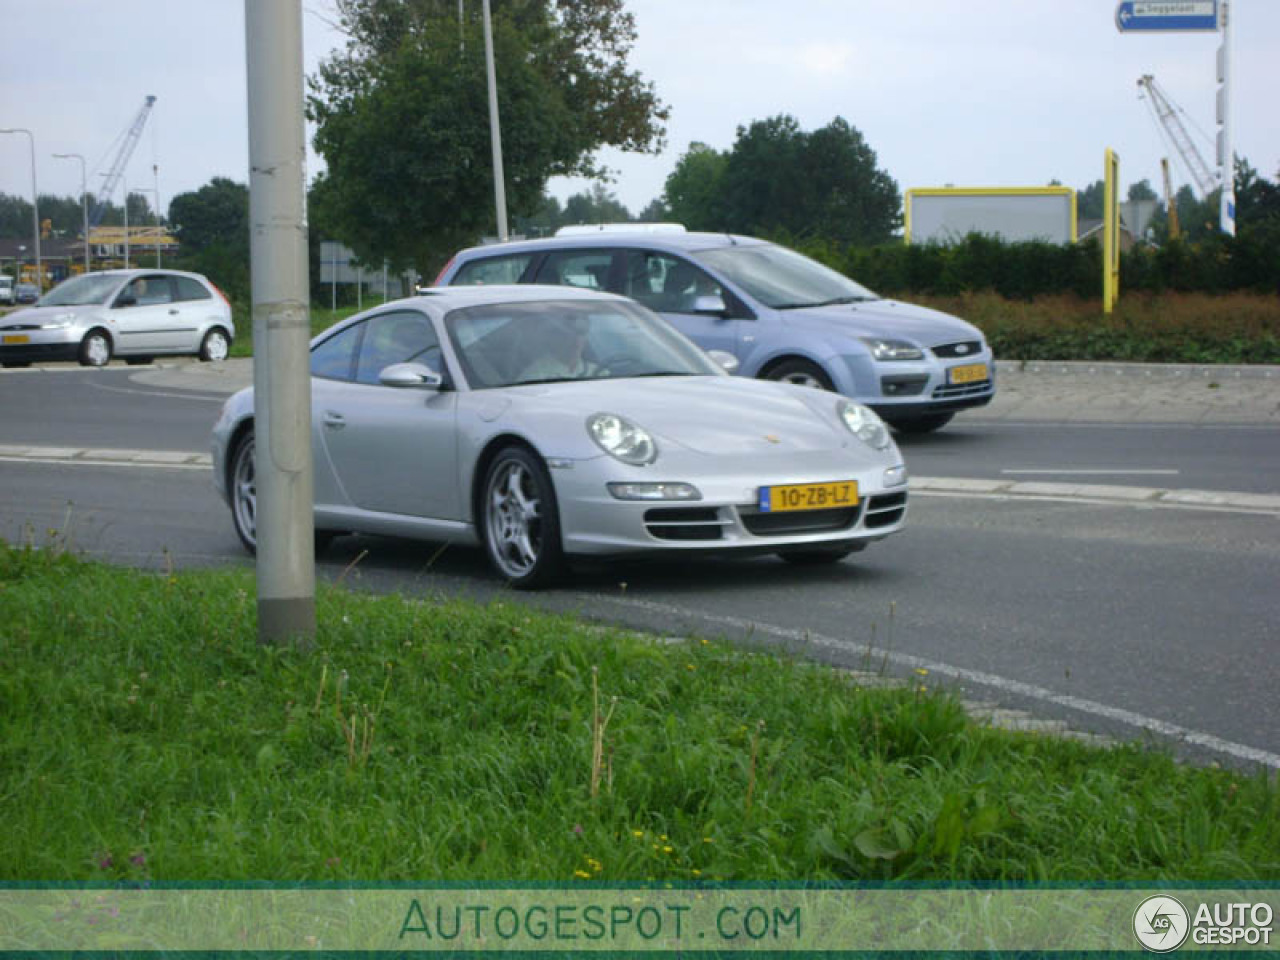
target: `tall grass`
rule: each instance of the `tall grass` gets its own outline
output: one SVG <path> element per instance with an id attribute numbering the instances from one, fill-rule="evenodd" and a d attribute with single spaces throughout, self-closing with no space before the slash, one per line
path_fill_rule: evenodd
<path id="1" fill-rule="evenodd" d="M 1280 879 L 1280 789 L 1264 775 L 1186 767 L 1139 745 L 1110 749 L 977 727 L 946 692 L 860 689 L 843 674 L 792 659 L 743 652 L 712 638 L 671 645 L 529 611 L 516 604 L 375 597 L 321 589 L 317 645 L 310 654 L 257 644 L 252 576 L 245 571 L 149 574 L 79 562 L 55 551 L 0 546 L 0 876 L 6 880 L 319 880 L 622 881 Z"/>

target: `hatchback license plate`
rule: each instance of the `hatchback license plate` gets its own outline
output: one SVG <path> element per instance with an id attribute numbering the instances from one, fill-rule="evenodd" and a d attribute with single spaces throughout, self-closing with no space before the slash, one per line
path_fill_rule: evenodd
<path id="1" fill-rule="evenodd" d="M 28 335 L 5 335 L 3 338 L 3 344 L 26 344 L 30 342 Z"/>
<path id="2" fill-rule="evenodd" d="M 980 363 L 948 368 L 948 383 L 953 384 L 961 384 L 977 382 L 988 379 L 988 366 L 984 363 Z"/>
<path id="3" fill-rule="evenodd" d="M 839 482 L 760 487 L 758 508 L 762 512 L 777 512 L 843 508 L 857 506 L 859 493 L 857 481 L 843 481 Z"/>

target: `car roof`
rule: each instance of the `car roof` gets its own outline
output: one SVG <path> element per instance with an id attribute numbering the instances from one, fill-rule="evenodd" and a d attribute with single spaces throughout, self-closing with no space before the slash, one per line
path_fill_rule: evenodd
<path id="1" fill-rule="evenodd" d="M 620 302 L 634 305 L 634 301 L 616 294 L 568 286 L 535 284 L 509 285 L 489 285 L 429 287 L 412 296 L 390 301 L 343 319 L 315 336 L 311 342 L 316 343 L 328 338 L 339 331 L 374 316 L 406 307 L 418 307 L 438 317 L 458 308 L 515 303 L 590 300 L 606 302 Z"/>
<path id="2" fill-rule="evenodd" d="M 668 232 L 637 229 L 630 233 L 619 230 L 604 231 L 483 245 L 462 250 L 455 256 L 455 260 L 468 259 L 475 257 L 568 248 L 579 249 L 598 247 L 630 247 L 665 250 L 689 253 L 696 251 L 736 246 L 753 246 L 768 245 L 768 241 L 753 237 L 723 233 L 699 232 Z"/>

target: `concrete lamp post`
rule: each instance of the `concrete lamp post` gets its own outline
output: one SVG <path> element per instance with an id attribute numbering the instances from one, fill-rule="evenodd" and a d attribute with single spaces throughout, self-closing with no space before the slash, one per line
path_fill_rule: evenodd
<path id="1" fill-rule="evenodd" d="M 36 175 L 35 145 L 34 134 L 27 128 L 5 128 L 0 130 L 0 134 L 22 133 L 28 137 L 30 146 L 32 187 L 33 225 L 35 261 L 37 288 L 43 293 L 40 235 L 40 223 L 38 209 L 38 195 Z"/>
<path id="2" fill-rule="evenodd" d="M 84 263 L 86 273 L 91 271 L 89 232 L 89 218 L 87 196 L 86 163 L 85 158 L 77 153 L 56 153 L 51 156 L 60 159 L 77 159 L 81 165 L 82 193 L 83 231 Z"/>

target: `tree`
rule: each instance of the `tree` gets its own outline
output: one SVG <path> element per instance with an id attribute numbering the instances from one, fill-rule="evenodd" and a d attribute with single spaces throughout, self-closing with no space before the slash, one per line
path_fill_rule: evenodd
<path id="1" fill-rule="evenodd" d="M 181 245 L 180 266 L 205 274 L 235 302 L 246 303 L 250 300 L 249 262 L 250 258 L 249 193 L 248 186 L 222 177 L 216 177 L 196 191 L 175 195 L 170 205 L 170 219 Z"/>
<path id="2" fill-rule="evenodd" d="M 1104 215 L 1105 183 L 1100 178 L 1081 190 L 1077 191 L 1077 217 L 1081 220 L 1102 220 Z"/>
<path id="3" fill-rule="evenodd" d="M 729 153 L 720 153 L 701 143 L 692 144 L 667 181 L 663 200 L 674 218 L 693 228 L 755 234 L 785 233 L 796 238 L 818 237 L 844 244 L 873 244 L 887 241 L 901 223 L 901 195 L 894 179 L 876 166 L 876 156 L 859 132 L 840 117 L 812 133 L 802 131 L 795 117 L 780 115 L 739 128 L 736 141 Z"/>
<path id="4" fill-rule="evenodd" d="M 1158 201 L 1159 197 L 1150 184 L 1149 180 L 1145 178 L 1130 184 L 1128 191 L 1127 198 L 1129 202 L 1152 201 Z"/>
<path id="5" fill-rule="evenodd" d="M 415 266 L 426 275 L 456 248 L 494 231 L 492 171 L 483 42 L 476 3 L 468 4 L 460 23 L 455 0 L 337 0 L 338 17 L 349 38 L 345 50 L 322 63 L 312 82 L 307 111 L 316 125 L 315 145 L 329 168 L 315 184 L 315 200 L 343 239 L 366 263 L 388 260 L 395 269 Z M 593 153 L 604 144 L 634 151 L 660 150 L 667 111 L 653 91 L 626 63 L 635 37 L 634 19 L 619 0 L 495 0 L 493 36 L 508 204 L 514 216 L 531 215 L 542 206 L 545 183 L 552 175 L 600 175 Z"/>
<path id="6" fill-rule="evenodd" d="M 723 229 L 725 221 L 724 202 L 724 172 L 728 162 L 728 154 L 715 150 L 702 142 L 693 142 L 677 162 L 671 174 L 667 177 L 661 202 L 669 217 L 691 229 L 711 231 Z"/>
<path id="7" fill-rule="evenodd" d="M 632 215 L 613 193 L 609 191 L 600 183 L 593 185 L 589 193 L 581 193 L 571 196 L 566 202 L 564 210 L 562 224 L 585 224 L 623 222 L 632 221 Z"/>
<path id="8" fill-rule="evenodd" d="M 170 205 L 170 221 L 178 231 L 184 251 L 196 253 L 216 243 L 248 249 L 249 240 L 249 191 L 247 186 L 223 177 L 215 177 L 209 183 L 195 191 L 183 193 L 174 197 Z"/>

